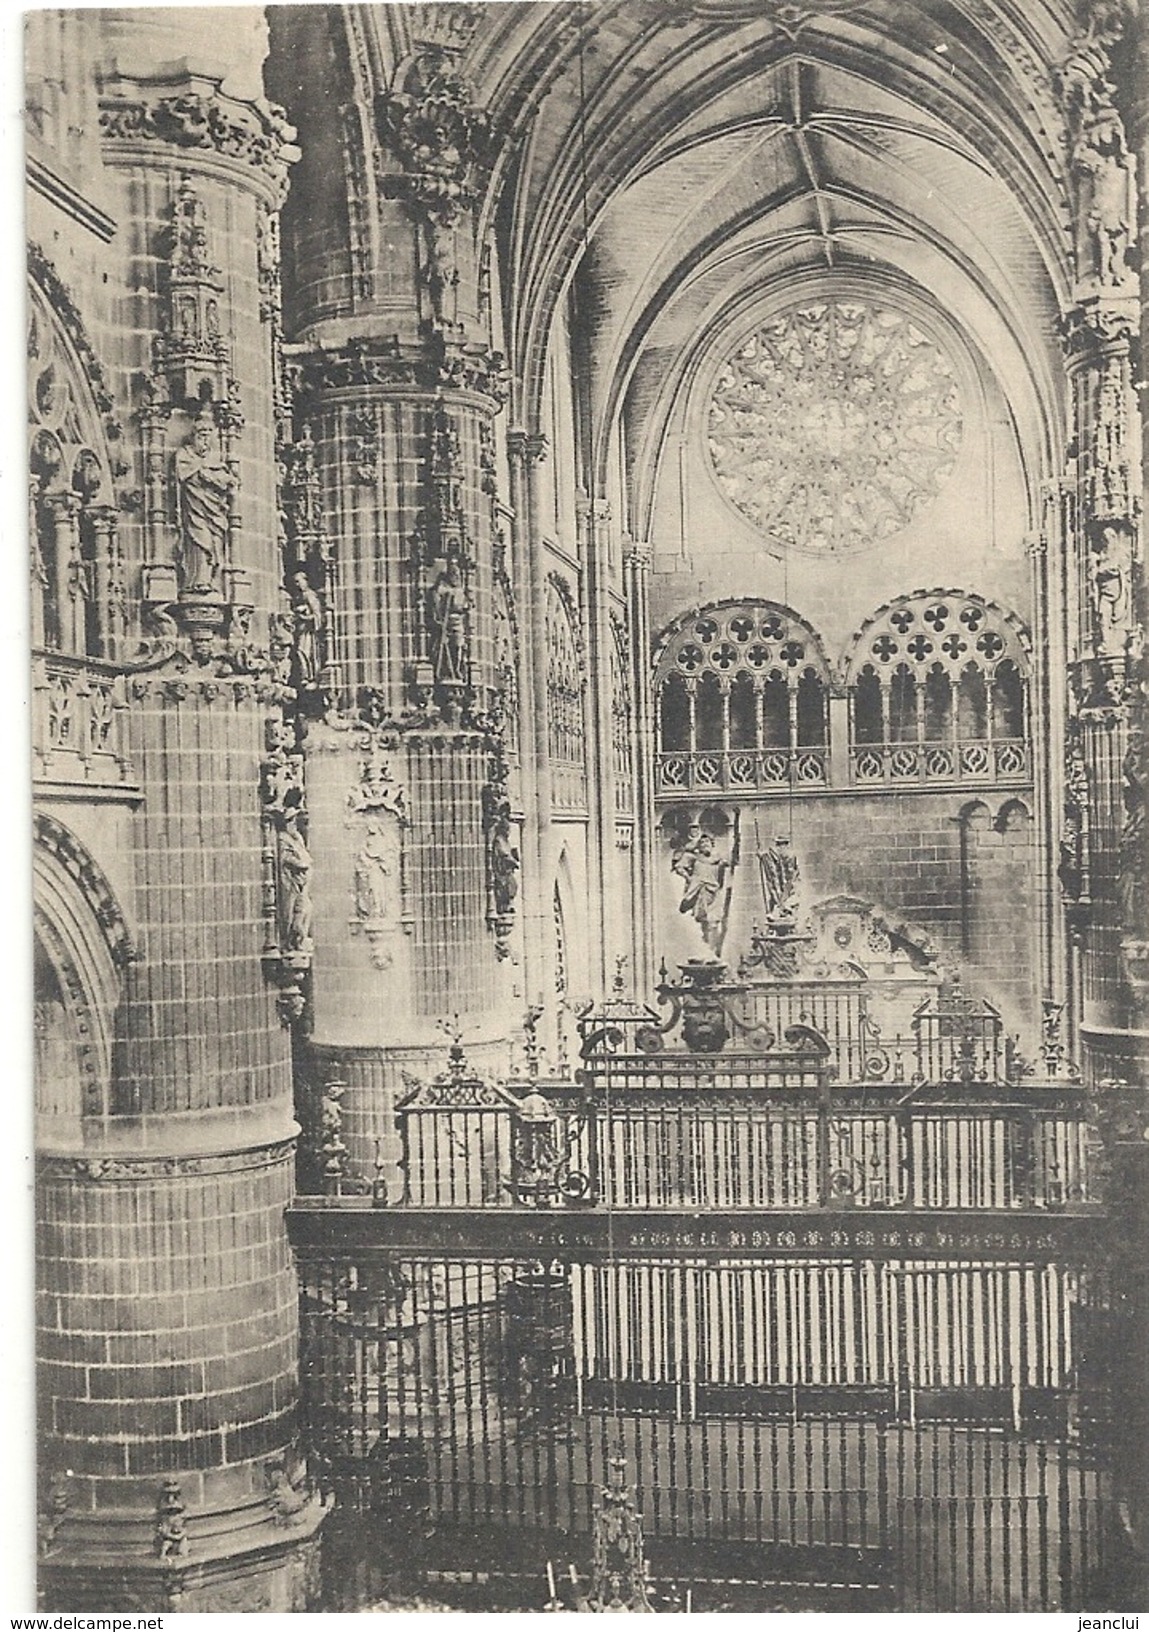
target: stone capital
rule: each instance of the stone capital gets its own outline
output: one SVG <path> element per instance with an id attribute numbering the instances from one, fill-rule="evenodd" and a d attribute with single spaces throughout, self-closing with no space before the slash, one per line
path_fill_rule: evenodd
<path id="1" fill-rule="evenodd" d="M 1102 297 L 1094 295 L 1080 300 L 1063 315 L 1060 326 L 1063 345 L 1068 364 L 1080 366 L 1127 354 L 1130 345 L 1139 328 L 1139 312 L 1136 294 Z"/>
<path id="2" fill-rule="evenodd" d="M 549 455 L 549 442 L 547 436 L 540 432 L 530 432 L 523 428 L 510 428 L 507 433 L 507 444 L 508 454 L 512 462 L 522 465 L 540 463 Z"/>

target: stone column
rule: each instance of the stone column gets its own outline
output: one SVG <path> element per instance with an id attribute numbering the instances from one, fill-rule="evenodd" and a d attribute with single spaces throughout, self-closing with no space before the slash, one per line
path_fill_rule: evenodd
<path id="1" fill-rule="evenodd" d="M 267 718 L 278 718 L 284 689 L 265 646 L 280 582 L 273 452 L 272 348 L 258 301 L 257 219 L 280 208 L 292 133 L 260 97 L 263 22 L 236 10 L 189 34 L 189 13 L 102 13 L 100 136 L 120 258 L 114 378 L 140 505 L 116 518 L 125 557 L 131 626 L 120 641 L 115 580 L 121 567 L 110 514 L 87 516 L 95 582 L 109 618 L 94 634 L 125 666 L 126 732 L 143 796 L 116 864 L 131 885 L 138 953 L 122 974 L 107 1102 L 88 1109 L 81 1132 L 48 1114 L 39 1129 L 38 1262 L 43 1460 L 49 1507 L 64 1514 L 42 1533 L 41 1588 L 48 1609 L 304 1609 L 313 1595 L 320 1502 L 311 1495 L 295 1434 L 297 1293 L 281 1215 L 292 1194 L 293 1118 L 290 1042 L 263 966 L 261 763 Z M 307 849 L 299 833 L 285 837 L 276 889 L 300 953 L 307 945 Z"/>
<path id="2" fill-rule="evenodd" d="M 611 511 L 608 499 L 579 499 L 578 508 L 585 576 L 590 695 L 590 752 L 587 770 L 588 792 L 590 888 L 598 903 L 595 927 L 592 974 L 597 986 L 596 997 L 604 999 L 611 986 L 616 955 L 630 956 L 630 947 L 618 944 L 618 899 L 615 888 L 615 780 L 612 749 L 611 644 L 609 585 L 609 551 Z"/>
<path id="3" fill-rule="evenodd" d="M 546 1003 L 554 989 L 550 887 L 552 801 L 550 779 L 545 631 L 544 625 L 545 577 L 542 557 L 538 471 L 549 450 L 546 436 L 513 427 L 507 435 L 515 519 L 514 580 L 523 610 L 521 620 L 523 682 L 521 688 L 525 823 L 524 832 L 524 869 L 525 995 L 529 1003 Z"/>
<path id="4" fill-rule="evenodd" d="M 1077 913 L 1082 950 L 1082 1037 L 1086 1078 L 1094 1083 L 1143 1068 L 1148 1039 L 1136 948 L 1145 938 L 1127 931 L 1134 871 L 1143 872 L 1143 856 L 1133 865 L 1137 823 L 1143 821 L 1142 795 L 1129 747 L 1138 754 L 1144 606 L 1140 498 L 1140 433 L 1131 372 L 1131 345 L 1140 328 L 1136 276 L 1129 267 L 1135 208 L 1134 166 L 1110 76 L 1116 13 L 1093 17 L 1059 73 L 1058 85 L 1066 118 L 1074 242 L 1075 301 L 1062 322 L 1073 414 L 1072 493 L 1066 540 L 1069 593 L 1076 606 L 1076 629 L 1070 629 L 1072 709 L 1066 736 L 1080 761 L 1077 855 L 1069 859 L 1089 882 L 1088 908 Z"/>
<path id="5" fill-rule="evenodd" d="M 632 666 L 631 683 L 635 717 L 633 738 L 635 809 L 632 873 L 634 992 L 648 998 L 655 984 L 657 960 L 654 943 L 654 834 L 655 830 L 654 769 L 657 746 L 652 685 L 652 656 L 649 604 L 649 584 L 653 553 L 650 544 L 632 540 L 624 552 L 623 570 L 630 625 Z"/>
<path id="6" fill-rule="evenodd" d="M 1074 503 L 1068 550 L 1077 590 L 1078 626 L 1071 680 L 1069 792 L 1076 808 L 1077 843 L 1065 856 L 1079 885 L 1076 929 L 1081 941 L 1083 1063 L 1103 1147 L 1110 1229 L 1111 1308 L 1115 1328 L 1106 1347 L 1115 1424 L 1113 1472 L 1126 1547 L 1115 1549 L 1114 1590 L 1121 1602 L 1141 1602 L 1149 1588 L 1149 1334 L 1149 1214 L 1144 1203 L 1149 1184 L 1149 871 L 1144 828 L 1146 787 L 1145 575 L 1141 520 L 1145 469 L 1140 467 L 1142 433 L 1133 393 L 1130 352 L 1146 321 L 1135 272 L 1129 267 L 1139 206 L 1142 236 L 1148 218 L 1143 167 L 1139 188 L 1111 75 L 1122 11 L 1098 6 L 1089 17 L 1058 82 L 1067 119 L 1075 228 L 1076 301 L 1064 324 L 1074 412 Z M 1145 109 L 1139 104 L 1132 128 L 1145 158 Z M 1143 20 L 1137 54 L 1143 71 L 1149 59 Z M 1149 289 L 1149 271 L 1141 254 L 1141 290 Z"/>
<path id="7" fill-rule="evenodd" d="M 485 116 L 458 72 L 456 37 L 443 38 L 433 9 L 412 14 L 413 54 L 375 106 L 371 185 L 357 198 L 352 233 L 362 276 L 337 295 L 304 278 L 292 304 L 293 441 L 286 449 L 288 554 L 299 561 L 290 631 L 314 865 L 314 957 L 302 1110 L 313 1116 L 326 1081 L 346 1081 L 342 1128 L 354 1182 L 367 1183 L 377 1161 L 392 1191 L 399 1185 L 394 1114 L 407 1075 L 434 1075 L 451 1029 L 460 1031 L 476 1066 L 505 1070 L 521 954 L 519 846 L 513 825 L 504 741 L 506 689 L 496 656 L 495 610 L 500 571 L 492 423 L 503 402 L 503 370 L 480 315 L 475 229 L 482 189 Z M 309 171 L 284 237 L 297 269 L 307 261 L 311 215 L 330 179 Z M 359 161 L 358 137 L 341 130 L 345 159 Z"/>

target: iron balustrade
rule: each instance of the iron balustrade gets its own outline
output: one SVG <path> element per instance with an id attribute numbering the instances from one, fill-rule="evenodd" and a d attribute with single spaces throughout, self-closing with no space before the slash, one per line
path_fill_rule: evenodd
<path id="1" fill-rule="evenodd" d="M 1065 1609 L 1095 1605 L 1113 1519 L 1111 1494 L 1086 1425 L 1103 1416 L 1103 1403 L 1081 1374 L 1090 1323 L 1105 1310 L 1103 1276 L 1072 1260 L 845 1259 L 822 1251 L 795 1262 L 722 1256 L 495 1252 L 485 1256 L 386 1244 L 402 1210 L 379 1213 L 359 1202 L 292 1208 L 289 1220 L 301 1281 L 301 1430 L 314 1478 L 350 1515 L 373 1515 L 372 1544 L 421 1567 L 508 1573 L 532 1557 L 537 1579 L 548 1556 L 586 1564 L 594 1507 L 610 1458 L 621 1445 L 638 1499 L 654 1580 L 783 1582 L 809 1608 L 816 1580 L 834 1605 L 935 1609 Z M 375 1247 L 316 1240 L 309 1226 L 358 1218 L 374 1226 Z"/>
<path id="2" fill-rule="evenodd" d="M 937 1090 L 794 1088 L 759 1080 L 753 1059 L 724 1054 L 721 1068 L 690 1056 L 674 1057 L 673 1069 L 644 1057 L 615 1056 L 590 1093 L 570 1083 L 523 1084 L 521 1100 L 510 1090 L 499 1106 L 417 1104 L 398 1111 L 405 1206 L 441 1208 L 572 1207 L 790 1210 L 823 1208 L 1035 1210 L 1053 1212 L 1098 1201 L 1090 1166 L 1090 1137 L 1079 1092 L 1059 1086 L 1029 1087 L 1004 1102 L 937 1100 Z M 546 1161 L 523 1161 L 524 1119 L 519 1108 L 529 1094 L 547 1108 L 529 1127 L 533 1139 L 545 1128 Z"/>

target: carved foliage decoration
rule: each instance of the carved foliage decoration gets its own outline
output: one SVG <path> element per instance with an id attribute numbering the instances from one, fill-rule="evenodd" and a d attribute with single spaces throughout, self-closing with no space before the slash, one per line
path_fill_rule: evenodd
<path id="1" fill-rule="evenodd" d="M 456 43 L 423 42 L 398 83 L 378 99 L 377 114 L 383 144 L 396 156 L 403 170 L 383 176 L 384 195 L 403 200 L 412 213 L 419 231 L 419 280 L 424 303 L 424 331 L 453 343 L 463 340 L 466 328 L 460 322 L 460 285 L 474 282 L 474 247 L 469 216 L 482 191 L 491 144 L 491 127 L 486 112 L 475 106 L 470 87 L 458 70 Z"/>
<path id="2" fill-rule="evenodd" d="M 391 178 L 392 191 L 440 227 L 453 226 L 460 212 L 473 206 L 479 195 L 491 140 L 488 114 L 474 105 L 469 85 L 459 71 L 453 50 L 428 42 L 411 63 L 400 85 L 380 96 L 377 111 L 382 137 L 404 167 L 404 175 Z"/>
<path id="3" fill-rule="evenodd" d="M 802 303 L 776 315 L 739 343 L 721 369 L 712 394 L 707 421 L 708 446 L 716 480 L 728 499 L 772 544 L 823 555 L 868 547 L 904 529 L 937 494 L 952 475 L 962 436 L 962 412 L 954 366 L 940 345 L 902 312 L 859 300 L 836 299 Z"/>
<path id="4" fill-rule="evenodd" d="M 112 147 L 120 144 L 157 141 L 180 148 L 212 152 L 252 167 L 269 181 L 279 197 L 286 190 L 287 168 L 299 155 L 293 144 L 295 133 L 282 109 L 267 103 L 259 110 L 209 89 L 206 81 L 169 95 L 144 96 L 136 85 L 126 81 L 109 87 L 100 107 L 100 135 Z"/>

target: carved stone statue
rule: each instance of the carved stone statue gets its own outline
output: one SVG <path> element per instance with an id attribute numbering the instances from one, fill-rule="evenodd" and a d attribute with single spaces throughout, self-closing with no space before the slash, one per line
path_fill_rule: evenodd
<path id="1" fill-rule="evenodd" d="M 672 861 L 672 870 L 686 881 L 679 907 L 680 913 L 691 915 L 699 925 L 708 945 L 713 945 L 720 931 L 720 924 L 713 910 L 723 885 L 729 863 L 715 853 L 715 842 L 711 833 L 699 832 L 685 847 L 677 852 Z"/>
<path id="2" fill-rule="evenodd" d="M 436 681 L 442 684 L 465 684 L 469 649 L 469 597 L 459 562 L 453 559 L 448 561 L 433 584 L 429 596 L 429 613 L 432 630 L 432 660 Z"/>
<path id="3" fill-rule="evenodd" d="M 301 814 L 298 806 L 289 806 L 284 813 L 279 838 L 279 866 L 280 916 L 282 928 L 282 948 L 284 952 L 311 952 L 312 904 L 310 883 L 312 868 L 311 856 L 299 829 Z"/>
<path id="4" fill-rule="evenodd" d="M 1074 155 L 1074 168 L 1080 180 L 1080 214 L 1089 258 L 1082 272 L 1095 277 L 1104 287 L 1118 287 L 1128 277 L 1127 254 L 1131 241 L 1131 192 L 1129 163 L 1121 121 L 1112 111 L 1085 126 Z"/>
<path id="5" fill-rule="evenodd" d="M 793 916 L 796 906 L 796 892 L 799 879 L 799 866 L 786 835 L 779 835 L 769 849 L 758 854 L 766 919 L 768 923 Z"/>
<path id="6" fill-rule="evenodd" d="M 1141 939 L 1149 938 L 1149 852 L 1146 841 L 1146 749 L 1139 732 L 1136 740 L 1132 742 L 1126 754 L 1122 772 L 1122 797 L 1124 820 L 1118 842 L 1118 886 L 1123 924 L 1127 935 Z"/>
<path id="7" fill-rule="evenodd" d="M 1092 568 L 1092 593 L 1096 647 L 1100 656 L 1119 656 L 1124 653 L 1130 615 L 1129 588 L 1131 552 L 1129 539 L 1122 529 L 1112 524 L 1102 527 Z"/>
<path id="8" fill-rule="evenodd" d="M 215 586 L 228 535 L 230 496 L 236 480 L 218 455 L 215 434 L 209 420 L 201 416 L 196 422 L 189 440 L 175 454 L 175 471 L 178 493 L 181 589 L 186 593 L 210 593 Z"/>
<path id="9" fill-rule="evenodd" d="M 325 618 L 323 603 L 310 582 L 305 572 L 301 570 L 292 575 L 291 590 L 297 685 L 302 688 L 311 687 L 317 683 L 322 665 L 321 642 Z"/>
<path id="10" fill-rule="evenodd" d="M 364 924 L 379 924 L 391 917 L 391 883 L 395 859 L 392 845 L 382 824 L 378 820 L 370 819 L 366 823 L 363 844 L 356 858 L 354 877 L 355 911 Z"/>

